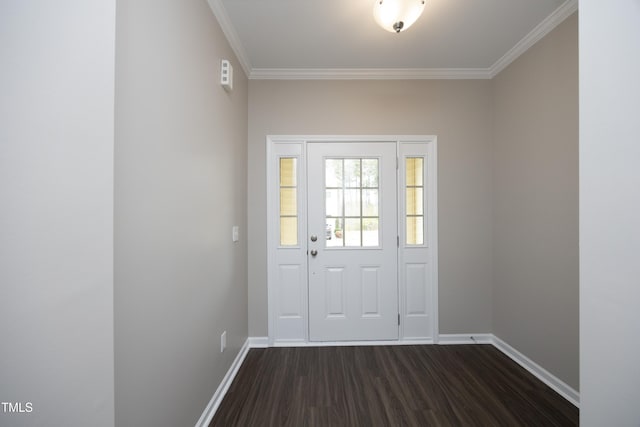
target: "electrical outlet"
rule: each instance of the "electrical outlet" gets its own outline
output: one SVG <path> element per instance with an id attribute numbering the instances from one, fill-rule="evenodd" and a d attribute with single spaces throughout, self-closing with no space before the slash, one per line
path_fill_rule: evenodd
<path id="1" fill-rule="evenodd" d="M 224 351 L 226 347 L 226 331 L 225 331 L 221 334 L 220 341 L 220 349 L 221 353 L 224 352 Z"/>

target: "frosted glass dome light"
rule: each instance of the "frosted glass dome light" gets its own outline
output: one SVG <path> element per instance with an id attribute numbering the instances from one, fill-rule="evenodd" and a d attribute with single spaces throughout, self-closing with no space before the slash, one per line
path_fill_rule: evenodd
<path id="1" fill-rule="evenodd" d="M 407 29 L 418 19 L 424 10 L 425 0 L 375 0 L 374 7 L 374 17 L 377 23 L 383 28 L 388 31 L 398 33 Z"/>

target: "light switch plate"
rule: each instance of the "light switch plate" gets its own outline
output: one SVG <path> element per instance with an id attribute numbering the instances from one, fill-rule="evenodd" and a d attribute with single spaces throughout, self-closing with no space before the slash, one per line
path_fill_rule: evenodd
<path id="1" fill-rule="evenodd" d="M 234 242 L 238 242 L 239 240 L 239 227 L 237 226 L 233 226 L 232 229 L 232 241 Z"/>

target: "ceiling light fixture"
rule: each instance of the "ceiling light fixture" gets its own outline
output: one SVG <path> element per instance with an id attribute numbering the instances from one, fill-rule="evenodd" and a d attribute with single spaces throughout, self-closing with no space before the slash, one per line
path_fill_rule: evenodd
<path id="1" fill-rule="evenodd" d="M 375 0 L 374 7 L 374 17 L 377 23 L 383 28 L 388 31 L 398 33 L 407 29 L 418 19 L 424 10 L 425 0 Z"/>

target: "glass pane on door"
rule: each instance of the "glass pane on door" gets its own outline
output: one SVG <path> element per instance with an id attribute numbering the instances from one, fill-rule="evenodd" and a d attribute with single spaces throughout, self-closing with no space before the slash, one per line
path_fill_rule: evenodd
<path id="1" fill-rule="evenodd" d="M 326 229 L 326 247 L 379 247 L 379 214 L 380 210 L 379 189 L 379 158 L 333 158 L 325 160 L 325 207 Z"/>

